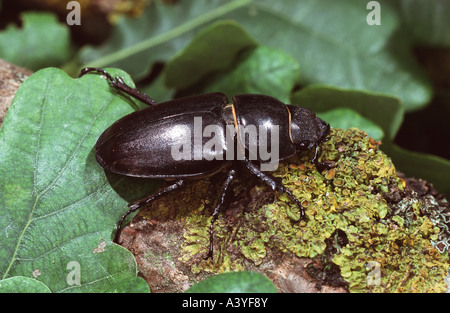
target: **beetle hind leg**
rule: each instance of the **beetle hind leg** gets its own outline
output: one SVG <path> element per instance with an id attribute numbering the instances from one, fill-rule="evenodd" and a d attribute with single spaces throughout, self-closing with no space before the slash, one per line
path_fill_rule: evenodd
<path id="1" fill-rule="evenodd" d="M 116 236 L 115 234 L 114 242 L 118 243 L 118 239 L 121 232 L 123 222 L 128 215 L 138 210 L 145 205 L 149 203 L 159 197 L 184 186 L 185 184 L 185 180 L 181 179 L 180 179 L 173 184 L 166 187 L 155 194 L 153 194 L 147 197 L 134 202 L 129 205 L 129 210 L 122 216 L 117 225 Z"/>
<path id="2" fill-rule="evenodd" d="M 148 105 L 152 105 L 157 104 L 151 97 L 141 92 L 136 88 L 131 87 L 126 84 L 125 83 L 122 78 L 118 76 L 114 78 L 107 72 L 104 69 L 91 67 L 86 67 L 81 70 L 79 77 L 83 76 L 88 73 L 93 72 L 99 73 L 105 77 L 110 82 L 111 86 Z"/>

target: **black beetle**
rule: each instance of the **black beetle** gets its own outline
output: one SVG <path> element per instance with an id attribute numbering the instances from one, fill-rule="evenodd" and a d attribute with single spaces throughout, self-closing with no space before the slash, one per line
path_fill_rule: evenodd
<path id="1" fill-rule="evenodd" d="M 117 227 L 116 240 L 126 216 L 159 197 L 183 186 L 187 180 L 226 171 L 227 175 L 222 187 L 222 193 L 213 211 L 210 227 L 210 243 L 208 258 L 213 256 L 213 225 L 221 208 L 226 201 L 230 190 L 229 186 L 237 174 L 237 167 L 242 165 L 277 192 L 287 194 L 300 209 L 300 221 L 305 217 L 304 209 L 299 201 L 288 188 L 269 174 L 262 171 L 264 165 L 274 171 L 278 161 L 287 159 L 299 151 L 315 148 L 315 152 L 312 162 L 320 169 L 332 166 L 326 162 L 318 162 L 318 148 L 320 143 L 328 139 L 330 126 L 308 109 L 297 106 L 287 105 L 274 98 L 263 95 L 235 95 L 231 104 L 223 93 L 212 93 L 181 98 L 158 104 L 150 97 L 125 84 L 120 77 L 113 77 L 101 68 L 85 68 L 80 72 L 80 77 L 90 72 L 96 72 L 105 76 L 113 87 L 151 106 L 132 113 L 118 120 L 105 130 L 96 143 L 96 159 L 105 170 L 127 176 L 164 179 L 176 181 L 156 193 L 129 205 L 130 209 L 120 220 Z M 275 158 L 266 163 L 269 147 Z"/>

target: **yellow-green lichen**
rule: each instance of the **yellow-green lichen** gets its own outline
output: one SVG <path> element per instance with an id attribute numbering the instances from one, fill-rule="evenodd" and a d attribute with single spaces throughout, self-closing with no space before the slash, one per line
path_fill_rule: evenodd
<path id="1" fill-rule="evenodd" d="M 441 229 L 421 212 L 422 202 L 397 203 L 397 210 L 406 214 L 395 214 L 384 198 L 392 187 L 402 191 L 406 182 L 398 177 L 392 161 L 378 147 L 378 143 L 357 129 L 342 130 L 331 129 L 331 139 L 321 145 L 321 160 L 334 161 L 335 167 L 320 173 L 310 161 L 311 155 L 307 153 L 299 155 L 280 165 L 274 176 L 281 180 L 301 202 L 305 209 L 307 218 L 299 223 L 299 208 L 285 195 L 278 195 L 273 203 L 237 210 L 230 209 L 222 211 L 214 227 L 215 241 L 215 259 L 204 260 L 209 244 L 209 231 L 210 215 L 203 212 L 206 204 L 209 213 L 215 202 L 214 192 L 201 181 L 194 183 L 179 202 L 179 207 L 196 200 L 187 213 L 180 213 L 186 226 L 179 260 L 190 266 L 193 272 L 218 272 L 245 269 L 248 261 L 257 266 L 264 262 L 269 250 L 293 253 L 297 256 L 313 258 L 323 255 L 327 248 L 327 242 L 334 242 L 338 248 L 331 261 L 340 267 L 342 277 L 348 282 L 349 290 L 356 292 L 441 292 L 446 290 L 445 278 L 448 267 L 448 255 L 433 247 L 432 242 L 438 240 Z M 335 238 L 338 231 L 345 235 L 345 243 L 337 244 Z M 220 186 L 222 182 L 217 181 L 215 185 Z"/>

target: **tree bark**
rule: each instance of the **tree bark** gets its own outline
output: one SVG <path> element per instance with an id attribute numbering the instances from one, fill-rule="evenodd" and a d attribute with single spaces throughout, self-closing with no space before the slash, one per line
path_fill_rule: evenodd
<path id="1" fill-rule="evenodd" d="M 2 124 L 7 112 L 10 105 L 19 87 L 32 73 L 32 72 L 28 70 L 14 65 L 4 60 L 0 59 L 0 128 Z"/>

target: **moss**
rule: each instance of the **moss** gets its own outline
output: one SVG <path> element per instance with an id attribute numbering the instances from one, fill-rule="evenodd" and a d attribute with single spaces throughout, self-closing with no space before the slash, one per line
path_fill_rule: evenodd
<path id="1" fill-rule="evenodd" d="M 310 163 L 311 155 L 307 152 L 280 164 L 274 175 L 283 181 L 286 187 L 290 188 L 305 208 L 307 219 L 299 222 L 299 210 L 286 195 L 278 195 L 273 203 L 263 205 L 264 200 L 250 202 L 250 208 L 240 202 L 231 207 L 241 207 L 222 211 L 214 227 L 215 237 L 215 259 L 204 260 L 209 244 L 209 232 L 210 214 L 205 214 L 203 210 L 211 211 L 210 204 L 214 204 L 217 191 L 212 191 L 207 183 L 200 181 L 187 188 L 180 200 L 172 199 L 181 207 L 186 203 L 190 204 L 190 209 L 179 211 L 177 218 L 185 224 L 179 260 L 190 267 L 193 272 L 218 272 L 245 269 L 250 261 L 255 267 L 263 263 L 270 250 L 291 253 L 299 257 L 313 258 L 324 255 L 330 244 L 336 249 L 330 260 L 340 267 L 341 275 L 348 284 L 349 290 L 355 292 L 443 292 L 446 288 L 445 279 L 449 262 L 447 252 L 441 253 L 432 245 L 444 240 L 438 217 L 430 219 L 424 211 L 423 203 L 415 199 L 405 199 L 392 206 L 385 198 L 391 189 L 401 190 L 405 189 L 405 181 L 397 175 L 395 168 L 391 161 L 378 147 L 379 143 L 370 138 L 363 132 L 356 129 L 343 130 L 331 129 L 331 139 L 321 145 L 321 160 L 334 161 L 334 168 L 320 172 Z M 238 193 L 248 193 L 248 189 L 241 187 L 236 183 Z M 251 192 L 261 194 L 266 188 L 256 187 Z M 346 240 L 337 240 L 338 232 Z"/>

